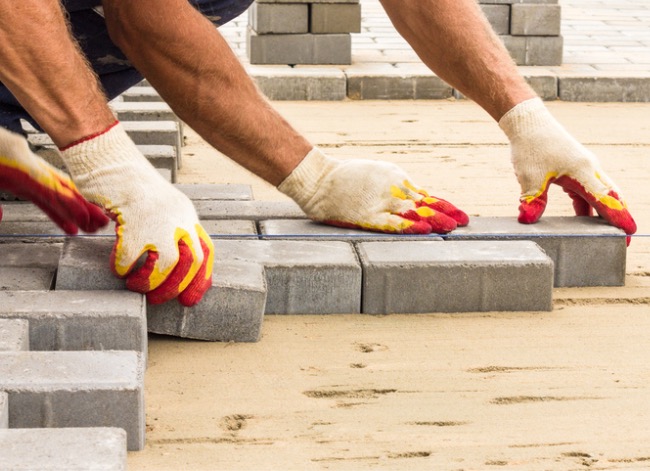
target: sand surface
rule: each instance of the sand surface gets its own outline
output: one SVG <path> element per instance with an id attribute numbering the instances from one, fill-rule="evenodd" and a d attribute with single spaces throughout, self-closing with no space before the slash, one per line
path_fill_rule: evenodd
<path id="1" fill-rule="evenodd" d="M 554 310 L 549 313 L 486 313 L 370 316 L 366 315 L 266 316 L 261 342 L 253 344 L 203 343 L 151 335 L 149 365 L 146 377 L 147 445 L 145 451 L 129 454 L 129 470 L 339 470 L 374 469 L 493 470 L 650 469 L 650 237 L 635 237 L 628 252 L 626 287 L 614 288 L 566 288 L 554 290 Z M 474 215 L 515 216 L 519 189 L 511 169 L 507 143 L 499 128 L 473 102 L 410 102 L 275 103 L 285 117 L 331 155 L 342 159 L 359 157 L 396 162 L 406 169 L 417 183 Z M 599 156 L 607 172 L 621 186 L 642 234 L 650 234 L 650 104 L 587 104 L 549 103 L 549 108 L 572 133 Z M 283 195 L 224 158 L 188 130 L 180 181 L 187 182 L 252 184 L 256 199 L 282 200 Z M 551 192 L 547 215 L 571 215 L 570 200 L 557 188 Z"/>

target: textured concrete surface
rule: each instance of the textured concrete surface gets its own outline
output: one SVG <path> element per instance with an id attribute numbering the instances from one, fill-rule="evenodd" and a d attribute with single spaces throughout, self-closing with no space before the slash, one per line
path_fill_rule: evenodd
<path id="1" fill-rule="evenodd" d="M 29 324 L 27 320 L 21 319 L 4 319 L 0 313 L 0 351 L 25 351 L 29 350 L 30 341 L 29 328 Z M 0 309 L 4 308 L 4 305 L 0 303 L 3 307 Z M 0 292 L 0 296 L 4 293 Z"/>
<path id="2" fill-rule="evenodd" d="M 22 429 L 0 430 L 0 469 L 6 470 L 77 471 L 126 471 L 126 432 L 117 428 L 67 428 L 65 429 Z"/>
<path id="3" fill-rule="evenodd" d="M 125 281 L 113 275 L 108 262 L 115 242 L 114 237 L 94 237 L 90 238 L 70 238 L 65 241 L 58 267 L 55 290 L 125 290 Z"/>
<path id="4" fill-rule="evenodd" d="M 147 346 L 146 323 L 146 307 L 144 297 L 140 294 L 121 291 L 46 291 L 40 292 L 9 291 L 0 293 L 0 324 L 4 318 L 16 322 L 22 319 L 25 323 L 29 322 L 29 349 L 33 351 L 43 351 L 66 350 L 72 351 L 93 350 L 131 350 L 141 352 L 146 358 Z"/>
<path id="5" fill-rule="evenodd" d="M 8 396 L 6 392 L 0 392 L 0 431 L 8 428 L 9 417 L 8 400 Z"/>
<path id="6" fill-rule="evenodd" d="M 128 450 L 141 450 L 144 446 L 145 419 L 144 402 L 144 364 L 142 356 L 135 352 L 0 352 L 0 389 L 9 393 L 9 428 L 118 427 L 127 431 Z"/>
<path id="7" fill-rule="evenodd" d="M 363 269 L 363 313 L 374 314 L 446 312 L 517 311 L 551 311 L 552 304 L 553 263 L 536 244 L 528 241 L 474 241 L 436 242 L 366 242 L 358 245 L 358 251 Z"/>

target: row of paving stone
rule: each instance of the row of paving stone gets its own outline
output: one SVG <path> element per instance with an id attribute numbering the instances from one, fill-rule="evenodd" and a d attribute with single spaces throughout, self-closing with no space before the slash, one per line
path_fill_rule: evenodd
<path id="1" fill-rule="evenodd" d="M 250 187 L 239 185 L 178 185 L 195 202 L 199 215 L 217 245 L 213 287 L 198 306 L 186 309 L 175 302 L 147 307 L 143 296 L 126 291 L 122 282 L 111 275 L 107 262 L 114 238 L 110 227 L 97 236 L 67 237 L 30 203 L 11 202 L 4 205 L 5 216 L 0 226 L 0 337 L 14 344 L 0 355 L 0 424 L 11 428 L 0 433 L 0 447 L 11 452 L 0 454 L 0 469 L 14 469 L 5 463 L 16 463 L 38 442 L 57 460 L 70 459 L 81 442 L 86 459 L 78 469 L 94 469 L 90 464 L 112 462 L 110 469 L 123 469 L 125 443 L 131 451 L 143 448 L 145 436 L 143 385 L 148 331 L 184 337 L 226 341 L 258 341 L 265 314 L 307 314 L 549 310 L 552 306 L 552 286 L 623 285 L 626 247 L 625 234 L 592 218 L 549 218 L 529 227 L 507 218 L 473 218 L 471 225 L 445 237 L 383 235 L 318 225 L 307 220 L 295 204 L 253 201 Z M 91 432 L 77 431 L 76 427 L 92 427 Z"/>

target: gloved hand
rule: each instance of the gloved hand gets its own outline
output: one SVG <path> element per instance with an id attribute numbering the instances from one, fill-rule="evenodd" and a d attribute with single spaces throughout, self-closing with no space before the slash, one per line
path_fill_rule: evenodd
<path id="1" fill-rule="evenodd" d="M 102 209 L 84 199 L 68 176 L 52 166 L 39 157 L 32 153 L 26 140 L 23 136 L 0 128 L 0 188 L 10 192 L 16 196 L 31 201 L 47 214 L 52 220 L 68 234 L 76 234 L 79 228 L 86 232 L 94 232 L 107 224 L 109 220 Z M 0 220 L 3 212 L 0 207 Z"/>
<path id="2" fill-rule="evenodd" d="M 513 166 L 522 190 L 519 211 L 519 223 L 535 223 L 542 215 L 547 203 L 547 193 L 551 182 L 561 186 L 572 199 L 575 212 L 577 216 L 591 216 L 594 210 L 610 224 L 623 230 L 628 234 L 633 234 L 636 230 L 636 225 L 619 191 L 601 168 L 596 156 L 579 143 L 555 120 L 539 98 L 521 102 L 502 117 L 499 124 L 510 140 Z"/>
<path id="3" fill-rule="evenodd" d="M 380 232 L 410 234 L 447 233 L 459 226 L 467 225 L 469 219 L 467 215 L 447 201 L 429 196 L 424 190 L 419 189 L 410 182 L 407 174 L 394 164 L 364 160 L 339 161 L 326 156 L 315 147 L 277 188 L 295 200 L 311 219 L 335 226 L 357 228 Z"/>
<path id="4" fill-rule="evenodd" d="M 111 257 L 111 268 L 118 277 L 126 278 L 127 289 L 147 294 L 147 300 L 153 304 L 160 304 L 176 297 L 182 305 L 191 306 L 198 303 L 211 284 L 214 248 L 211 240 L 200 224 L 191 201 L 162 177 L 146 159 L 127 135 L 120 123 L 117 122 L 104 132 L 69 145 L 62 150 L 63 159 L 81 193 L 90 200 L 104 207 L 115 218 L 117 239 Z M 139 258 L 147 251 L 146 259 L 142 265 L 136 268 Z"/>

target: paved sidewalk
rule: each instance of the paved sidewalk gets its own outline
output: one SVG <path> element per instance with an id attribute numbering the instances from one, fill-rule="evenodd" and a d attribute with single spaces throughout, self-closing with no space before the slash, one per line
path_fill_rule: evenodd
<path id="1" fill-rule="evenodd" d="M 562 7 L 562 34 L 564 38 L 564 65 L 557 67 L 519 67 L 522 72 L 544 99 L 562 99 L 568 101 L 650 101 L 650 3 L 646 0 L 559 0 Z M 349 85 L 351 77 L 380 76 L 387 78 L 387 89 L 403 89 L 405 79 L 413 82 L 414 88 L 428 86 L 438 87 L 432 92 L 422 93 L 423 97 L 439 94 L 436 98 L 444 98 L 456 94 L 442 83 L 430 84 L 432 75 L 421 63 L 408 44 L 397 34 L 377 0 L 362 0 L 362 33 L 352 35 L 352 66 L 251 66 L 246 59 L 246 40 L 247 14 L 220 29 L 262 89 L 271 99 L 307 99 L 336 100 L 348 97 L 381 99 L 400 98 L 419 98 L 419 96 L 400 96 L 398 92 L 384 91 L 382 96 L 352 96 Z"/>

